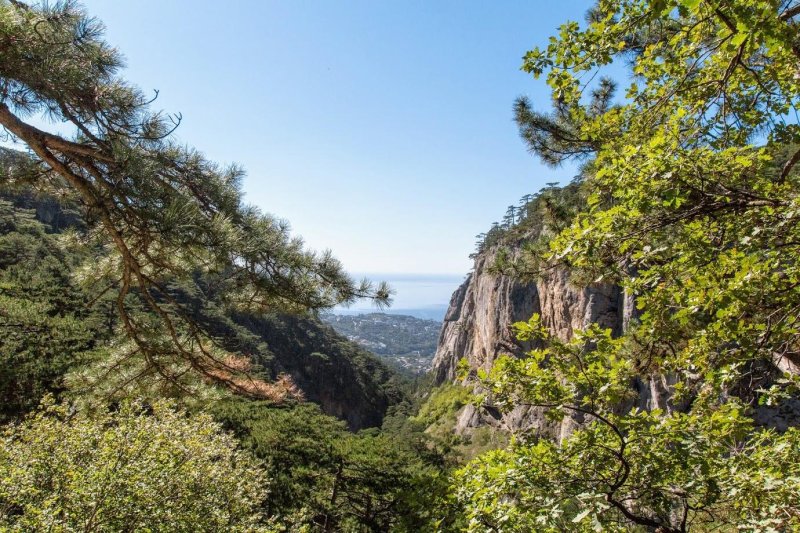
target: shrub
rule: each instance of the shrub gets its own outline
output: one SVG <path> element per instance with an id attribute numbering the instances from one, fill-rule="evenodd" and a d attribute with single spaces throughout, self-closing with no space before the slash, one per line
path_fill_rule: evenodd
<path id="1" fill-rule="evenodd" d="M 251 531 L 259 529 L 262 518 L 258 509 L 265 496 L 266 478 L 258 463 L 236 447 L 236 441 L 207 415 L 187 416 L 163 401 L 147 407 L 137 403 L 125 403 L 115 412 L 105 410 L 92 415 L 74 414 L 65 406 L 50 403 L 20 425 L 5 427 L 0 454 L 0 530 L 99 531 Z"/>

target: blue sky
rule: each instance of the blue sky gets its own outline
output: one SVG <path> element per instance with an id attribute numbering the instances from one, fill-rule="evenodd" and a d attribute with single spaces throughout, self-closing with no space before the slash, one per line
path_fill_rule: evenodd
<path id="1" fill-rule="evenodd" d="M 535 80 L 518 70 L 525 51 L 543 43 L 566 20 L 582 20 L 589 0 L 506 2 L 450 1 L 252 1 L 222 2 L 162 0 L 84 0 L 85 7 L 107 25 L 107 39 L 128 57 L 127 78 L 146 90 L 159 89 L 158 108 L 184 114 L 177 136 L 220 163 L 239 162 L 249 173 L 244 185 L 248 202 L 289 221 L 312 249 L 330 248 L 352 272 L 461 274 L 469 270 L 474 237 L 502 216 L 507 205 L 551 181 L 569 180 L 572 169 L 548 169 L 527 153 L 512 120 L 511 106 L 515 97 L 525 94 L 546 108 L 549 99 L 544 80 Z"/>

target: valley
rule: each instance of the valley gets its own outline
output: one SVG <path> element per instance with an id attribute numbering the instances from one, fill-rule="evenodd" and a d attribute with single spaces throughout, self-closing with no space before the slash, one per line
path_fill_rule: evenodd
<path id="1" fill-rule="evenodd" d="M 338 333 L 380 357 L 388 363 L 414 375 L 424 374 L 430 371 L 442 324 L 438 321 L 421 319 L 407 315 L 379 313 L 348 315 L 325 313 L 320 316 L 322 321 L 335 329 Z"/>
<path id="2" fill-rule="evenodd" d="M 319 533 L 680 533 L 800 531 L 800 18 L 800 0 L 601 0 L 576 10 L 568 3 L 454 3 L 142 2 L 0 0 L 0 531 Z"/>

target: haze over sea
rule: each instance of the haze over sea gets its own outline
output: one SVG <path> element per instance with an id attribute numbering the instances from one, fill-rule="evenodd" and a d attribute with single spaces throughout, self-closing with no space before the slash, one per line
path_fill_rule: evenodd
<path id="1" fill-rule="evenodd" d="M 379 311 L 391 314 L 403 314 L 425 319 L 443 320 L 451 295 L 466 277 L 462 275 L 438 274 L 414 274 L 354 273 L 353 276 L 358 279 L 365 277 L 375 282 L 386 281 L 395 292 L 393 296 L 393 303 L 390 308 L 383 310 L 376 309 L 374 305 L 367 301 L 358 302 L 348 308 L 338 307 L 333 312 L 340 314 L 359 314 Z"/>

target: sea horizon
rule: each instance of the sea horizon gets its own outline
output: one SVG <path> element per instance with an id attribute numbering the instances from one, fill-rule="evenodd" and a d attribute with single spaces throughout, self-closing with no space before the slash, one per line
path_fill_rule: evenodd
<path id="1" fill-rule="evenodd" d="M 357 279 L 366 278 L 374 282 L 386 281 L 394 291 L 392 305 L 387 308 L 379 308 L 365 300 L 359 301 L 349 306 L 338 306 L 332 310 L 337 314 L 361 314 L 379 312 L 390 314 L 402 314 L 426 319 L 443 320 L 452 294 L 465 279 L 466 274 L 416 273 L 351 273 L 353 277 Z"/>

